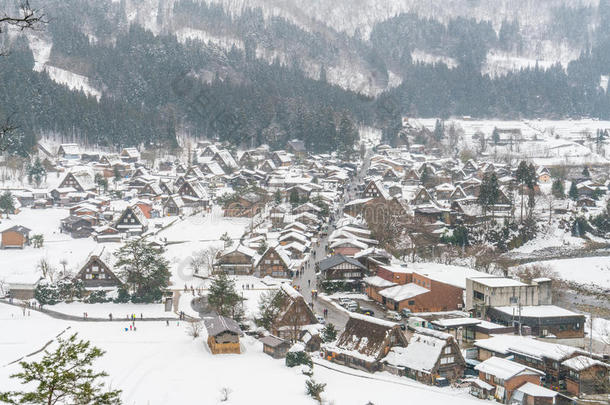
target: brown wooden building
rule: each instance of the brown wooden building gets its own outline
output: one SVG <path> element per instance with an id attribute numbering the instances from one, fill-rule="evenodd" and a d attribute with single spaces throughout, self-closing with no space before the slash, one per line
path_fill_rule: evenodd
<path id="1" fill-rule="evenodd" d="M 212 354 L 228 354 L 230 353 L 237 354 L 241 353 L 239 337 L 243 336 L 243 332 L 235 320 L 221 316 L 217 316 L 205 319 L 204 323 L 207 330 L 208 336 L 207 342 Z"/>
<path id="2" fill-rule="evenodd" d="M 29 234 L 31 231 L 30 229 L 23 226 L 16 225 L 1 232 L 1 249 L 12 248 L 19 248 L 23 249 L 27 245 L 29 245 L 30 241 Z"/>
<path id="3" fill-rule="evenodd" d="M 406 347 L 408 343 L 398 324 L 352 312 L 344 330 L 335 343 L 331 343 L 323 346 L 324 355 L 327 360 L 350 367 L 371 372 L 379 371 L 382 367 L 381 361 L 390 351 L 395 346 Z"/>
<path id="4" fill-rule="evenodd" d="M 296 341 L 299 339 L 302 327 L 319 323 L 310 307 L 305 301 L 302 295 L 287 283 L 282 283 L 278 293 L 282 297 L 281 301 L 282 303 L 280 311 L 272 323 L 270 332 L 274 335 L 286 340 Z"/>
<path id="5" fill-rule="evenodd" d="M 269 247 L 263 254 L 256 263 L 254 269 L 255 275 L 262 278 L 263 277 L 268 276 L 280 278 L 287 278 L 291 276 L 291 261 L 285 251 L 277 246 L 273 247 Z"/>

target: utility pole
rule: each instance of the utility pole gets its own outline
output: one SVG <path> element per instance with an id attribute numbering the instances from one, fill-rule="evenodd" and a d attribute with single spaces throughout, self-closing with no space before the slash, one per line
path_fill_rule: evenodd
<path id="1" fill-rule="evenodd" d="M 589 350 L 589 354 L 592 355 L 593 334 L 593 314 L 591 310 L 590 315 L 590 335 Z"/>

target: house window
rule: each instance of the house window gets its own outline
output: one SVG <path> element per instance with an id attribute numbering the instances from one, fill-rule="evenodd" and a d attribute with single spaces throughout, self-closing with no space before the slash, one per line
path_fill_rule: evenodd
<path id="1" fill-rule="evenodd" d="M 446 346 L 448 347 L 445 347 L 444 352 L 446 354 L 450 354 L 452 351 L 450 346 Z"/>
<path id="2" fill-rule="evenodd" d="M 409 300 L 408 303 L 409 306 L 415 305 L 415 301 L 413 300 Z"/>
<path id="3" fill-rule="evenodd" d="M 440 364 L 441 363 L 443 365 L 450 364 L 454 362 L 454 356 L 448 356 L 450 357 L 445 357 L 441 358 Z"/>
<path id="4" fill-rule="evenodd" d="M 265 260 L 265 264 L 269 264 L 272 262 L 269 260 Z"/>
<path id="5" fill-rule="evenodd" d="M 275 260 L 274 259 L 273 264 L 279 264 L 279 260 Z"/>

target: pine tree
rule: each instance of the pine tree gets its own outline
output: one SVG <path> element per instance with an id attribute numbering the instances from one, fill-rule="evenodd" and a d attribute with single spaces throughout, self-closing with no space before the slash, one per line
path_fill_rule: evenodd
<path id="1" fill-rule="evenodd" d="M 46 177 L 46 170 L 42 164 L 39 158 L 37 157 L 34 162 L 35 163 L 28 168 L 28 181 L 31 183 L 33 180 L 38 188 L 39 188 L 43 178 Z"/>
<path id="2" fill-rule="evenodd" d="M 98 348 L 91 345 L 89 341 L 77 340 L 77 333 L 67 338 L 57 337 L 58 347 L 52 352 L 45 350 L 44 354 L 39 362 L 20 362 L 21 372 L 11 375 L 11 378 L 19 379 L 28 391 L 15 391 L 0 393 L 0 402 L 12 404 L 46 404 L 57 405 L 67 403 L 90 405 L 118 405 L 122 404 L 120 396 L 121 391 L 108 389 L 101 380 L 109 375 L 107 373 L 94 371 L 92 367 L 94 361 L 103 356 L 105 352 Z"/>
<path id="3" fill-rule="evenodd" d="M 165 250 L 152 246 L 145 239 L 141 238 L 126 242 L 115 254 L 117 258 L 116 267 L 121 269 L 120 274 L 128 285 L 134 294 L 132 299 L 142 302 L 155 302 L 161 299 L 163 291 L 169 284 L 169 279 L 171 275 L 169 271 L 169 263 L 165 258 L 163 254 Z"/>
<path id="4" fill-rule="evenodd" d="M 575 201 L 578 200 L 579 194 L 578 188 L 577 187 L 576 182 L 573 181 L 571 184 L 568 195 L 569 195 L 570 198 Z"/>
<path id="5" fill-rule="evenodd" d="M 332 323 L 329 323 L 325 325 L 325 326 L 322 330 L 322 340 L 326 343 L 333 342 L 336 338 L 338 333 L 335 327 Z"/>
<path id="6" fill-rule="evenodd" d="M 0 196 L 0 210 L 2 210 L 8 219 L 10 214 L 14 212 L 15 208 L 13 197 L 13 196 L 10 191 L 6 191 L 1 195 Z"/>
<path id="7" fill-rule="evenodd" d="M 236 318 L 239 313 L 238 305 L 241 303 L 241 299 L 236 290 L 234 281 L 225 273 L 221 271 L 217 275 L 210 286 L 208 297 L 208 303 L 219 315 L 227 317 Z"/>
<path id="8" fill-rule="evenodd" d="M 493 132 L 492 133 L 492 140 L 494 144 L 495 145 L 499 144 L 500 138 L 499 132 L 497 128 L 494 128 Z"/>
<path id="9" fill-rule="evenodd" d="M 557 179 L 553 181 L 552 186 L 552 195 L 556 198 L 562 199 L 565 198 L 565 191 L 563 181 L 559 179 Z"/>
<path id="10" fill-rule="evenodd" d="M 528 179 L 528 167 L 526 161 L 521 161 L 518 166 L 516 173 L 516 179 L 519 184 L 520 188 L 521 210 L 520 217 L 520 221 L 523 222 L 524 197 L 524 187 Z"/>
<path id="11" fill-rule="evenodd" d="M 582 174 L 585 178 L 589 178 L 591 177 L 590 172 L 587 166 L 586 165 L 583 169 Z"/>
<path id="12" fill-rule="evenodd" d="M 444 127 L 444 123 L 437 119 L 436 121 L 434 130 L 433 134 L 436 141 L 440 141 L 444 138 L 444 134 L 445 130 Z"/>

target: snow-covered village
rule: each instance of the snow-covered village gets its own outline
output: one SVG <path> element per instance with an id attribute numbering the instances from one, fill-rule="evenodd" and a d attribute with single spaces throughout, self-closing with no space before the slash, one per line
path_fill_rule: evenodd
<path id="1" fill-rule="evenodd" d="M 610 1 L 550 1 L 540 8 L 524 0 L 504 0 L 502 7 L 459 0 L 441 11 L 437 2 L 364 0 L 359 6 L 315 0 L 310 6 L 269 1 L 115 0 L 0 1 L 0 404 L 265 404 L 342 405 L 423 404 L 598 405 L 610 403 L 610 96 L 607 91 L 610 35 L 603 22 L 610 13 Z"/>

